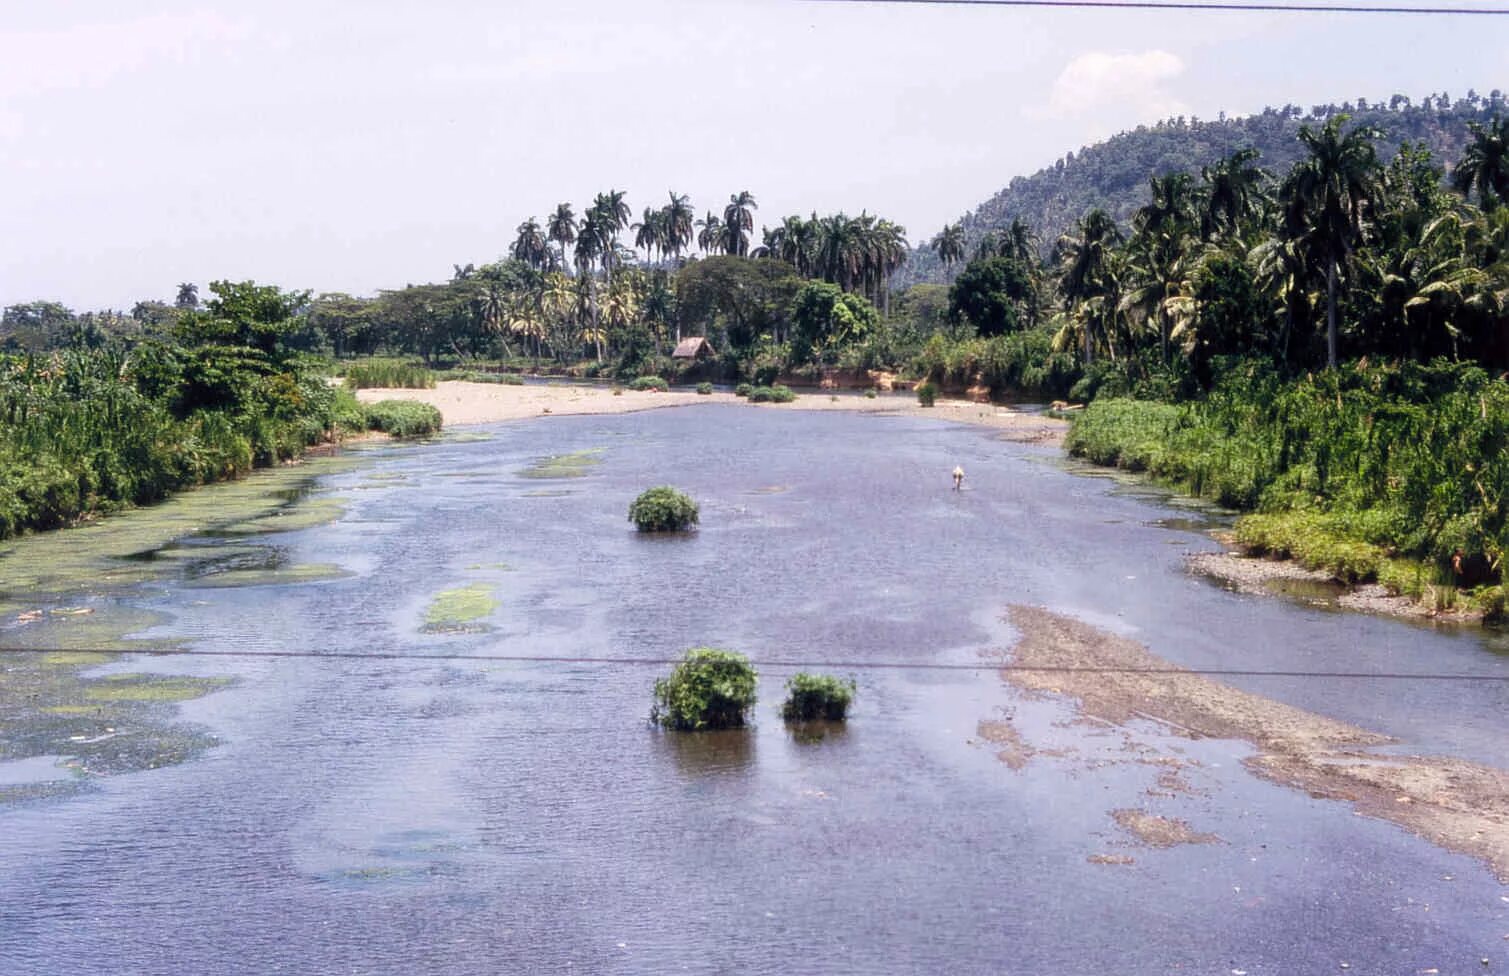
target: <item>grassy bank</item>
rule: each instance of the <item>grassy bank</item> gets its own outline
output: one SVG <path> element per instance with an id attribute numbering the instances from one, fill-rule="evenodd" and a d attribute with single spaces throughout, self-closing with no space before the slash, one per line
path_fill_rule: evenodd
<path id="1" fill-rule="evenodd" d="M 1505 498 L 1509 493 L 1509 385 L 1470 365 L 1349 365 L 1287 382 L 1251 365 L 1229 376 L 1204 400 L 1181 404 L 1126 400 L 1095 401 L 1077 417 L 1066 444 L 1071 453 L 1096 463 L 1147 473 L 1185 491 L 1252 514 L 1238 521 L 1237 539 L 1252 549 L 1293 558 L 1347 582 L 1375 580 L 1414 597 L 1461 586 L 1467 600 L 1495 612 L 1503 603 L 1499 569 L 1509 540 Z"/>
<path id="2" fill-rule="evenodd" d="M 229 478 L 297 456 L 309 446 L 356 430 L 379 429 L 402 435 L 430 432 L 438 427 L 438 412 L 418 405 L 362 407 L 348 391 L 332 387 L 317 364 L 271 357 L 250 349 L 143 343 L 132 348 L 76 349 L 45 356 L 0 357 L 0 539 L 26 531 L 60 527 L 90 515 L 157 501 L 174 491 Z"/>

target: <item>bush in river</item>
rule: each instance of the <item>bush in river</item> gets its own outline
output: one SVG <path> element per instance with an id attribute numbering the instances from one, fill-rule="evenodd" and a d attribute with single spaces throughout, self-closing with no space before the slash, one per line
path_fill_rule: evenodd
<path id="1" fill-rule="evenodd" d="M 744 725 L 748 714 L 756 702 L 757 673 L 746 656 L 733 652 L 709 648 L 690 649 L 668 678 L 658 679 L 655 684 L 652 720 L 668 728 L 687 731 L 739 727 Z"/>
<path id="2" fill-rule="evenodd" d="M 798 721 L 818 719 L 841 721 L 845 719 L 856 690 L 856 684 L 852 679 L 847 681 L 831 676 L 800 672 L 786 682 L 787 697 L 781 708 L 781 716 L 788 721 Z"/>
<path id="3" fill-rule="evenodd" d="M 937 393 L 937 387 L 930 381 L 926 381 L 916 386 L 916 394 L 920 406 L 925 407 L 933 407 L 934 405 Z"/>
<path id="4" fill-rule="evenodd" d="M 641 376 L 632 381 L 629 388 L 635 391 L 646 391 L 669 392 L 669 385 L 666 380 L 658 376 Z"/>
<path id="5" fill-rule="evenodd" d="M 741 382 L 735 387 L 734 392 L 737 397 L 749 397 L 754 388 L 749 382 Z"/>
<path id="6" fill-rule="evenodd" d="M 436 379 L 430 370 L 395 359 L 371 359 L 349 364 L 345 370 L 345 382 L 348 387 L 354 389 L 377 388 L 434 388 Z"/>
<path id="7" fill-rule="evenodd" d="M 696 393 L 700 395 L 711 395 L 714 391 L 713 384 L 710 382 L 702 382 L 696 385 Z"/>
<path id="8" fill-rule="evenodd" d="M 384 400 L 363 405 L 367 429 L 384 432 L 399 438 L 425 436 L 439 431 L 442 424 L 441 411 L 429 404 L 403 400 Z"/>
<path id="9" fill-rule="evenodd" d="M 699 521 L 698 505 L 690 497 L 670 486 L 659 486 L 643 491 L 629 507 L 628 517 L 640 532 L 672 532 L 686 530 Z"/>

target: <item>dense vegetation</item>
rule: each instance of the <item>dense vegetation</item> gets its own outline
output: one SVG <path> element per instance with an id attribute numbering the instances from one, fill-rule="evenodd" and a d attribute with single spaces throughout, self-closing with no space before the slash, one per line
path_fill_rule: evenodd
<path id="1" fill-rule="evenodd" d="M 634 523 L 638 532 L 676 532 L 688 530 L 699 521 L 698 505 L 690 497 L 670 486 L 659 486 L 648 489 L 640 494 L 631 505 L 628 512 L 628 520 Z"/>
<path id="2" fill-rule="evenodd" d="M 800 671 L 786 682 L 787 697 L 781 708 L 782 717 L 789 721 L 805 721 L 819 719 L 834 721 L 845 721 L 856 690 L 856 682 L 827 675 L 817 675 Z"/>
<path id="3" fill-rule="evenodd" d="M 0 355 L 0 536 L 65 525 L 89 514 L 154 501 L 175 490 L 241 474 L 256 466 L 279 462 L 342 429 L 366 429 L 366 417 L 349 393 L 331 386 L 321 365 L 283 347 L 281 339 L 303 297 L 248 283 L 216 282 L 207 307 L 179 317 L 172 337 L 128 343 L 103 337 L 55 353 Z"/>
<path id="4" fill-rule="evenodd" d="M 710 648 L 697 648 L 688 651 L 669 677 L 656 680 L 654 688 L 655 703 L 652 710 L 652 720 L 668 728 L 685 731 L 742 727 L 756 701 L 757 673 L 746 657 L 738 653 Z"/>

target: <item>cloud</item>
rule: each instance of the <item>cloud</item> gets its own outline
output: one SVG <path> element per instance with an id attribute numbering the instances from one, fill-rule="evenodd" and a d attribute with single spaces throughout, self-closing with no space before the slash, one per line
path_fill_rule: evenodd
<path id="1" fill-rule="evenodd" d="M 1087 52 L 1076 57 L 1065 66 L 1053 85 L 1046 108 L 1037 115 L 1077 117 L 1113 113 L 1124 116 L 1130 113 L 1140 121 L 1152 121 L 1189 112 L 1188 107 L 1165 88 L 1166 84 L 1183 73 L 1186 64 L 1177 56 L 1164 50 L 1155 49 L 1136 53 Z"/>

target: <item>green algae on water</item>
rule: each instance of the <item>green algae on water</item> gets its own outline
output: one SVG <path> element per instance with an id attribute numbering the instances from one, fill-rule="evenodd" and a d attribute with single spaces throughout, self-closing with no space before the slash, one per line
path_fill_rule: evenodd
<path id="1" fill-rule="evenodd" d="M 453 633 L 480 632 L 486 627 L 478 622 L 493 612 L 499 604 L 495 594 L 495 586 L 487 583 L 475 583 L 467 586 L 440 592 L 431 602 L 425 613 L 423 631 L 429 633 Z"/>
<path id="2" fill-rule="evenodd" d="M 345 578 L 352 574 L 335 564 L 313 563 L 269 568 L 234 569 L 197 577 L 185 582 L 188 588 L 220 588 L 298 584 Z"/>
<path id="3" fill-rule="evenodd" d="M 201 697 L 230 684 L 230 679 L 156 675 L 132 673 L 113 675 L 91 682 L 85 688 L 85 697 L 91 701 L 112 702 L 181 702 Z"/>
<path id="4" fill-rule="evenodd" d="M 221 531 L 234 535 L 249 535 L 296 531 L 320 526 L 336 521 L 347 512 L 341 503 L 331 498 L 297 503 L 223 527 Z"/>
<path id="5" fill-rule="evenodd" d="M 593 448 L 561 455 L 537 459 L 534 464 L 520 472 L 521 477 L 536 479 L 568 479 L 585 477 L 590 473 L 591 469 L 601 462 L 602 448 Z"/>

